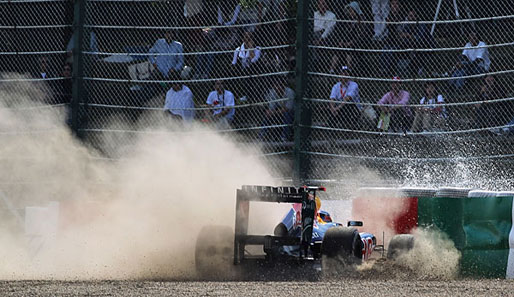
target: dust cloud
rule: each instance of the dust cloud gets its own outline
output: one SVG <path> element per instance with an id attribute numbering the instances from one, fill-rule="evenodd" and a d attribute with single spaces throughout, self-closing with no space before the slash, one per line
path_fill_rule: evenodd
<path id="1" fill-rule="evenodd" d="M 256 151 L 239 147 L 228 137 L 224 137 L 203 127 L 192 127 L 190 133 L 174 133 L 168 126 L 152 127 L 152 133 L 139 133 L 117 151 L 118 160 L 103 159 L 98 151 L 79 142 L 72 136 L 65 123 L 67 107 L 51 107 L 44 104 L 46 92 L 37 86 L 14 81 L 0 86 L 0 197 L 2 217 L 0 221 L 0 279 L 18 280 L 23 279 L 195 279 L 194 253 L 197 235 L 203 226 L 218 225 L 234 227 L 235 190 L 244 184 L 272 185 L 277 184 Z M 450 277 L 454 275 L 458 255 L 447 240 L 440 236 L 421 231 L 412 251 L 392 266 L 420 271 L 421 275 Z M 259 227 L 251 229 L 258 234 L 270 233 L 285 211 L 284 205 L 278 208 L 261 208 L 257 202 L 257 207 L 251 209 L 250 221 L 259 221 Z M 376 275 L 386 267 L 371 261 L 361 266 L 359 275 Z M 360 168 L 354 180 L 361 183 L 380 179 L 376 173 Z M 46 209 L 36 222 L 25 222 L 24 215 L 27 207 L 37 212 Z M 384 227 L 375 214 L 370 219 L 353 217 L 348 219 L 363 219 L 367 228 Z M 45 237 L 33 233 L 27 234 L 27 229 L 39 228 L 45 231 Z M 50 224 L 52 211 L 57 214 L 58 220 L 54 227 Z M 123 122 L 124 127 L 131 126 L 144 131 L 145 127 Z M 112 135 L 105 135 L 102 142 L 110 143 Z M 385 205 L 396 210 L 401 212 L 401 206 Z M 11 74 L 8 78 L 15 80 L 22 77 Z M 345 190 L 355 190 L 357 185 Z"/>
<path id="2" fill-rule="evenodd" d="M 450 280 L 458 278 L 459 268 L 460 253 L 455 247 L 453 242 L 445 234 L 435 230 L 417 229 L 414 233 L 414 245 L 412 249 L 401 254 L 395 259 L 387 259 L 383 258 L 370 260 L 354 267 L 348 267 L 346 273 L 356 278 L 390 280 L 388 279 L 407 280 Z M 347 271 L 352 271 L 351 275 Z"/>
<path id="3" fill-rule="evenodd" d="M 0 279 L 194 279 L 194 251 L 197 234 L 202 227 L 208 225 L 234 226 L 235 190 L 244 184 L 272 185 L 276 183 L 255 151 L 239 148 L 228 138 L 199 127 L 191 127 L 191 133 L 174 133 L 165 127 L 152 128 L 152 133 L 140 133 L 130 141 L 130 150 L 124 150 L 118 160 L 99 158 L 98 152 L 80 143 L 73 137 L 65 124 L 66 107 L 49 107 L 40 102 L 46 93 L 34 85 L 14 81 L 0 86 L 0 136 L 2 144 L 0 151 L 0 193 L 4 203 L 0 236 Z M 26 234 L 27 223 L 22 220 L 27 206 L 37 212 L 46 209 L 39 221 L 28 223 L 34 228 L 46 229 L 46 235 Z M 261 219 L 262 227 L 271 231 L 283 212 L 277 217 L 272 216 L 273 212 L 267 212 L 268 216 Z M 50 226 L 50 206 L 52 201 L 58 202 L 58 219 L 57 226 Z"/>
<path id="4" fill-rule="evenodd" d="M 382 191 L 378 192 L 377 190 L 369 191 L 364 190 L 359 192 L 357 197 L 353 200 L 352 209 L 352 219 L 364 222 L 364 226 L 359 231 L 373 233 L 377 239 L 377 244 L 387 244 L 393 235 L 396 234 L 394 223 L 395 219 L 407 212 L 408 204 L 407 199 L 401 197 L 399 191 L 384 188 Z"/>
<path id="5" fill-rule="evenodd" d="M 459 268 L 459 263 L 461 256 L 460 252 L 456 249 L 454 243 L 446 234 L 436 230 L 427 230 L 419 228 L 414 233 L 415 239 L 413 249 L 406 253 L 400 256 L 395 260 L 398 265 L 408 268 L 415 272 L 418 277 L 430 279 L 453 279 L 458 276 Z"/>

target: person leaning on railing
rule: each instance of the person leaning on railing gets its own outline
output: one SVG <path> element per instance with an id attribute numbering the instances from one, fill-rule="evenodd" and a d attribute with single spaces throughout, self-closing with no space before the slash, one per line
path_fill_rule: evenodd
<path id="1" fill-rule="evenodd" d="M 391 91 L 385 94 L 378 103 L 380 105 L 391 105 L 389 106 L 380 106 L 380 111 L 382 112 L 381 119 L 387 118 L 391 129 L 396 132 L 406 131 L 410 128 L 412 121 L 412 112 L 408 105 L 410 98 L 409 92 L 401 89 L 401 81 L 399 77 L 393 77 L 391 84 Z M 380 127 L 380 129 L 387 131 L 389 127 Z"/>
<path id="2" fill-rule="evenodd" d="M 426 132 L 441 130 L 444 128 L 445 121 L 447 117 L 447 113 L 445 107 L 439 105 L 444 103 L 444 98 L 442 94 L 438 94 L 435 83 L 434 81 L 428 81 L 425 85 L 425 91 L 424 95 L 420 100 L 419 105 L 426 105 L 422 107 L 416 107 L 416 111 L 413 123 L 410 130 L 413 132 L 418 132 L 422 130 Z"/>
<path id="3" fill-rule="evenodd" d="M 352 130 L 358 130 L 361 126 L 360 120 L 361 110 L 359 90 L 358 84 L 347 77 L 351 74 L 347 66 L 342 66 L 339 73 L 341 76 L 339 81 L 332 87 L 330 97 L 332 101 L 329 105 L 330 111 L 330 122 L 341 128 Z M 346 132 L 346 136 L 351 136 L 351 133 Z"/>

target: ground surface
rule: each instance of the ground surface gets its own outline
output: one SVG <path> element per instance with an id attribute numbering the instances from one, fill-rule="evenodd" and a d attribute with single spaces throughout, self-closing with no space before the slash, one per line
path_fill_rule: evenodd
<path id="1" fill-rule="evenodd" d="M 49 281 L 6 281 L 0 282 L 0 296 L 7 296 L 281 296 L 357 296 L 362 297 L 371 296 L 375 297 L 382 296 L 514 296 L 514 281 L 502 280 L 454 280 L 450 281 L 420 280 L 416 281 L 398 280 L 375 280 L 349 279 L 314 282 L 190 282 L 182 281 L 178 282 L 170 281 L 81 281 L 71 282 Z"/>

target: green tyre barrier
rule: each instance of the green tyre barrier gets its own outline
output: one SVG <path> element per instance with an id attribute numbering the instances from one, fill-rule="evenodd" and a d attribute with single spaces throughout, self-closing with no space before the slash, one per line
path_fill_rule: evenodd
<path id="1" fill-rule="evenodd" d="M 513 207 L 512 197 L 493 197 L 484 193 L 484 197 L 471 197 L 463 199 L 462 220 L 462 225 L 465 236 L 464 246 L 460 249 L 462 254 L 460 268 L 462 276 L 500 277 L 502 278 L 507 277 L 507 269 L 509 262 L 509 255 L 510 251 L 509 242 L 509 238 L 512 228 L 512 217 Z"/>

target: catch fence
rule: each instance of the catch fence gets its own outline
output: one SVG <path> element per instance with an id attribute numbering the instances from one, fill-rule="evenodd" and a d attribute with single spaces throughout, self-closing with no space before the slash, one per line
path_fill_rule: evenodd
<path id="1" fill-rule="evenodd" d="M 422 1 L 370 0 L 351 1 L 339 0 L 173 0 L 169 1 L 123 0 L 0 0 L 0 73 L 22 73 L 22 77 L 3 76 L 0 82 L 3 89 L 15 89 L 25 81 L 46 91 L 44 103 L 69 111 L 68 124 L 81 139 L 101 151 L 104 157 L 117 159 L 138 135 L 177 121 L 186 125 L 174 127 L 176 133 L 187 132 L 189 122 L 201 123 L 231 137 L 243 147 L 259 148 L 277 177 L 298 180 L 328 180 L 340 184 L 355 184 L 365 179 L 368 173 L 389 181 L 429 184 L 464 182 L 479 186 L 493 185 L 491 180 L 502 180 L 509 186 L 514 152 L 514 64 L 514 5 L 509 1 L 472 1 L 426 0 Z"/>

